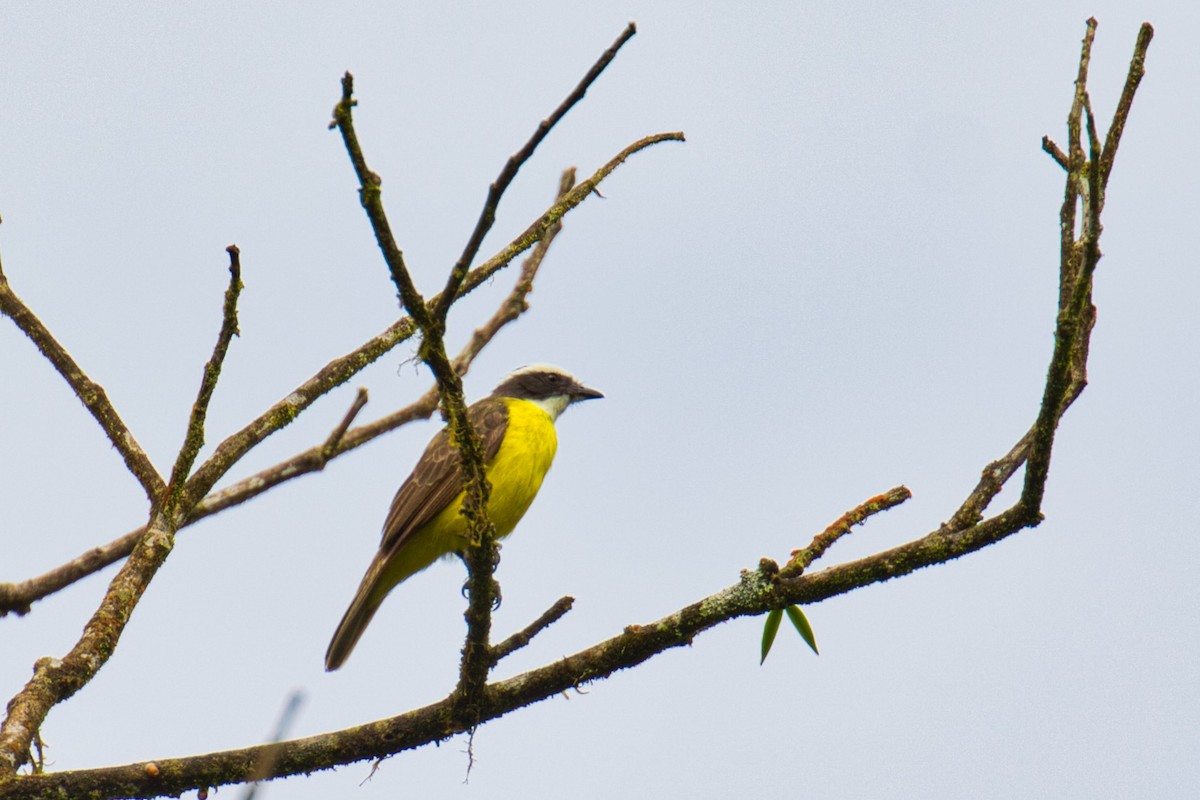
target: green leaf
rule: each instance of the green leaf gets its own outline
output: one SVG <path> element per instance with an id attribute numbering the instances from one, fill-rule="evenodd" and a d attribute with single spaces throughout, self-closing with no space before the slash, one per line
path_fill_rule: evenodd
<path id="1" fill-rule="evenodd" d="M 764 662 L 772 646 L 781 623 L 782 615 L 782 610 L 776 609 L 771 611 L 767 614 L 764 626 L 762 641 L 760 665 Z"/>
<path id="2" fill-rule="evenodd" d="M 813 631 L 805 615 L 799 606 L 793 605 L 786 608 L 786 611 L 790 620 L 800 635 L 812 650 L 819 656 L 819 651 L 816 644 Z"/>

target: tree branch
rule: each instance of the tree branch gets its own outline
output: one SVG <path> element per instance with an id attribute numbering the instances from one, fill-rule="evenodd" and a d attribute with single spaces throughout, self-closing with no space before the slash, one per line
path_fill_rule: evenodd
<path id="1" fill-rule="evenodd" d="M 434 316 L 444 321 L 451 306 L 486 235 L 494 223 L 496 210 L 503 195 L 523 164 L 532 156 L 537 147 L 553 128 L 585 95 L 588 89 L 617 55 L 622 46 L 636 34 L 636 25 L 631 21 L 622 33 L 589 70 L 574 89 L 552 113 L 549 117 L 541 121 L 526 144 L 508 159 L 497 178 L 489 187 L 482 211 L 459 259 L 451 270 L 441 296 L 432 309 Z"/>
<path id="2" fill-rule="evenodd" d="M 110 657 L 130 616 L 151 580 L 172 549 L 174 536 L 173 520 L 160 512 L 155 512 L 146 532 L 110 585 L 99 607 L 87 624 L 79 641 L 62 660 L 47 657 L 37 660 L 32 678 L 8 704 L 6 717 L 0 728 L 0 788 L 6 779 L 13 777 L 21 764 L 29 760 L 30 746 L 47 714 L 54 705 L 67 699 L 89 682 Z"/>
<path id="3" fill-rule="evenodd" d="M 871 498 L 849 511 L 813 538 L 812 542 L 807 547 L 793 552 L 792 557 L 786 566 L 778 572 L 778 579 L 788 579 L 803 574 L 809 565 L 821 557 L 833 543 L 850 532 L 854 526 L 861 524 L 870 517 L 901 504 L 912 496 L 907 487 L 900 486 Z"/>
<path id="4" fill-rule="evenodd" d="M 463 514 L 467 517 L 472 535 L 472 546 L 466 547 L 463 556 L 468 572 L 468 607 L 466 613 L 467 631 L 462 651 L 458 684 L 455 693 L 459 701 L 457 707 L 467 720 L 475 719 L 477 701 L 487 680 L 488 672 L 498 659 L 490 647 L 491 614 L 498 595 L 494 575 L 498 554 L 494 541 L 494 528 L 486 514 L 487 491 L 480 491 L 474 498 L 477 504 L 469 510 L 465 502 Z M 562 226 L 561 219 L 550 224 L 535 249 L 525 263 L 517 287 L 526 289 L 521 295 L 520 306 L 510 305 L 507 313 L 517 313 L 524 308 L 524 300 L 537 269 Z M 572 167 L 562 174 L 555 200 L 560 201 L 574 188 L 575 171 Z M 478 453 L 478 476 L 472 479 L 480 482 L 479 488 L 490 490 L 483 472 L 482 454 Z M 471 498 L 472 483 L 467 482 L 468 498 Z M 464 409 L 461 420 L 469 428 Z"/>
<path id="5" fill-rule="evenodd" d="M 809 604 L 963 555 L 1015 532 L 1020 527 L 1001 533 L 1009 521 L 996 517 L 974 528 L 967 537 L 934 533 L 909 544 L 865 558 L 792 579 L 774 581 L 757 571 L 744 572 L 739 582 L 649 624 L 628 626 L 623 633 L 545 666 L 487 685 L 475 708 L 479 718 L 469 723 L 458 713 L 455 693 L 433 704 L 382 721 L 306 738 L 191 757 L 154 760 L 154 775 L 148 774 L 147 763 L 21 777 L 19 783 L 0 784 L 0 800 L 70 797 L 75 798 L 151 798 L 248 780 L 267 747 L 274 760 L 274 777 L 306 773 L 363 760 L 381 758 L 438 741 L 525 706 L 609 676 L 619 670 L 633 667 L 670 649 L 692 644 L 696 635 L 723 622 L 794 604 Z"/>
<path id="6" fill-rule="evenodd" d="M 188 482 L 188 498 L 196 503 L 212 489 L 216 482 L 257 444 L 289 424 L 319 398 L 345 382 L 414 334 L 418 327 L 407 315 L 358 348 L 332 361 L 244 427 L 221 442 L 210 457 L 197 469 Z M 539 241 L 547 229 L 588 198 L 594 189 L 633 154 L 663 141 L 684 141 L 683 133 L 673 132 L 646 137 L 626 147 L 546 211 L 524 231 L 490 259 L 472 270 L 464 282 L 459 296 L 465 296 Z M 438 302 L 436 295 L 431 302 Z"/>
<path id="7" fill-rule="evenodd" d="M 554 603 L 550 608 L 522 630 L 515 633 L 493 647 L 491 652 L 493 664 L 498 662 L 513 652 L 528 645 L 532 638 L 568 613 L 573 608 L 574 598 L 569 596 L 564 596 Z"/>
<path id="8" fill-rule="evenodd" d="M 414 402 L 374 422 L 346 430 L 366 402 L 366 391 L 362 389 L 343 421 L 324 442 L 251 476 L 205 496 L 189 513 L 180 528 L 256 497 L 274 487 L 300 476 L 323 470 L 327 463 L 392 430 L 419 419 L 428 419 L 437 409 L 438 395 L 436 385 Z M 126 557 L 147 530 L 144 525 L 100 547 L 93 548 L 74 559 L 38 577 L 18 583 L 0 583 L 0 617 L 12 612 L 24 615 L 32 604 Z M 454 362 L 456 373 L 466 375 L 473 361 L 502 328 L 514 321 L 528 308 L 527 298 L 547 248 L 535 248 L 534 253 L 524 261 L 518 281 L 491 318 L 475 331 Z"/>
<path id="9" fill-rule="evenodd" d="M 146 532 L 138 541 L 128 560 L 112 581 L 98 608 L 85 627 L 82 637 L 62 660 L 43 658 L 36 663 L 33 678 L 9 703 L 6 717 L 0 728 L 0 779 L 13 773 L 25 761 L 46 715 L 53 706 L 67 699 L 89 682 L 112 654 L 131 615 L 149 584 L 173 548 L 175 533 L 183 519 L 177 508 L 179 489 L 203 442 L 203 428 L 207 407 L 219 378 L 221 364 L 237 328 L 236 305 L 241 286 L 239 257 L 236 245 L 229 248 L 231 281 L 225 296 L 222 325 L 212 356 L 206 365 L 197 398 L 191 414 L 185 439 L 176 460 L 171 483 L 161 499 L 154 502 Z"/>
<path id="10" fill-rule="evenodd" d="M 628 626 L 621 634 L 555 662 L 511 678 L 484 685 L 472 702 L 473 717 L 463 716 L 459 691 L 436 703 L 399 716 L 350 729 L 273 745 L 274 776 L 306 773 L 364 759 L 379 758 L 440 740 L 526 705 L 637 665 L 673 647 L 690 644 L 696 635 L 722 622 L 796 604 L 809 604 L 960 557 L 1037 524 L 1055 428 L 1060 416 L 1086 385 L 1086 358 L 1094 314 L 1090 311 L 1091 280 L 1098 257 L 1100 197 L 1090 191 L 1086 169 L 1101 170 L 1109 145 L 1099 152 L 1091 146 L 1091 162 L 1081 149 L 1084 86 L 1079 83 L 1069 122 L 1071 141 L 1063 218 L 1067 218 L 1066 204 L 1082 200 L 1086 221 L 1077 240 L 1064 238 L 1060 276 L 1060 299 L 1054 349 L 1036 422 L 1025 437 L 987 473 L 948 524 L 898 547 L 809 574 L 793 575 L 773 570 L 744 571 L 739 582 L 649 624 Z M 32 775 L 0 780 L 0 799 L 42 797 L 154 797 L 247 780 L 264 751 L 262 746 L 199 756 L 91 770 Z M 1025 488 L 1012 507 L 990 518 L 973 522 L 1023 458 L 1026 466 Z M 798 562 L 815 559 L 832 540 L 871 508 L 863 507 L 829 529 L 798 555 Z M 8 732 L 14 716 L 35 730 L 40 720 L 26 715 L 23 692 L 0 733 Z M 1079 73 L 1084 79 L 1095 22 L 1090 21 Z M 39 662 L 39 672 L 63 666 Z M 3 749 L 0 756 L 13 759 L 22 754 Z M 1141 49 L 1129 71 L 1139 70 Z M 145 548 L 138 547 L 126 570 Z M 541 619 L 525 630 L 535 632 Z M 0 734 L 0 745 L 10 741 Z"/>
<path id="11" fill-rule="evenodd" d="M 199 502 L 236 461 L 267 436 L 286 425 L 314 401 L 419 329 L 422 334 L 421 357 L 434 373 L 455 444 L 461 451 L 467 496 L 462 508 L 481 551 L 490 553 L 493 530 L 486 513 L 488 488 L 478 440 L 467 419 L 460 374 L 446 353 L 443 340 L 444 316 L 433 318 L 410 278 L 380 202 L 380 179 L 368 169 L 352 126 L 352 78 L 347 72 L 335 117 L 360 180 L 360 197 L 409 315 L 356 352 L 330 365 L 239 432 L 227 438 L 195 473 L 187 477 L 203 442 L 203 423 L 228 345 L 236 329 L 236 299 L 241 286 L 237 248 L 230 248 L 232 281 L 226 296 L 224 323 L 203 380 L 165 498 L 160 495 L 163 480 L 142 479 L 152 502 L 151 518 L 76 645 L 62 660 L 39 659 L 30 682 L 11 700 L 0 730 L 0 791 L 29 785 L 15 776 L 20 766 L 29 761 L 39 773 L 42 765 L 30 753 L 48 710 L 86 685 L 109 658 L 146 587 L 173 547 L 175 534 Z M 566 182 L 556 204 L 508 248 L 477 269 L 453 277 L 454 290 L 441 305 L 445 307 L 539 239 L 545 245 L 530 258 L 539 262 L 563 215 L 586 198 L 595 185 L 631 153 L 665 138 L 683 138 L 679 135 L 644 139 L 622 152 L 595 174 L 587 191 L 566 197 Z M 101 392 L 89 403 L 97 387 L 86 380 L 62 350 L 8 288 L 6 280 L 0 286 L 5 310 L 18 316 L 18 323 L 73 385 L 90 408 L 111 409 Z M 481 664 L 477 670 L 464 667 L 464 685 L 478 675 L 480 690 L 490 665 L 485 624 L 483 649 L 463 662 Z M 123 453 L 132 452 L 118 434 L 126 432 L 115 413 L 94 413 Z M 519 302 L 500 311 L 505 322 L 519 315 L 533 278 L 531 272 L 518 283 Z M 144 765 L 143 775 L 154 780 L 164 776 L 158 765 Z M 459 709 L 477 693 L 456 691 L 455 707 Z M 490 579 L 483 601 L 490 620 Z M 127 455 L 136 475 L 142 465 Z M 340 439 L 344 425 L 330 439 Z"/>
<path id="12" fill-rule="evenodd" d="M 496 596 L 493 575 L 497 557 L 494 544 L 495 529 L 487 513 L 490 488 L 483 462 L 482 444 L 469 420 L 460 376 L 456 373 L 445 350 L 444 340 L 446 311 L 453 302 L 467 274 L 468 267 L 493 220 L 496 204 L 520 167 L 552 127 L 584 93 L 635 30 L 631 25 L 594 67 L 577 88 L 516 155 L 510 159 L 491 188 L 482 215 L 470 237 L 462 258 L 452 271 L 443 296 L 428 306 L 416 289 L 396 243 L 380 195 L 381 178 L 368 168 L 353 124 L 353 80 L 349 72 L 344 76 L 342 98 L 335 108 L 333 126 L 340 130 L 360 182 L 360 199 L 403 302 L 422 335 L 419 356 L 435 377 L 452 445 L 457 448 L 464 491 L 461 512 L 466 521 L 471 541 L 463 554 L 469 573 L 468 633 L 464 645 L 457 693 L 461 712 L 471 718 L 474 699 L 482 689 L 492 661 L 489 651 L 491 612 Z M 539 239 L 552 238 L 557 229 L 552 221 L 539 231 Z M 562 204 L 571 186 L 564 181 L 557 200 Z"/>
<path id="13" fill-rule="evenodd" d="M 467 417 L 461 378 L 455 373 L 444 345 L 445 316 L 432 314 L 413 282 L 390 227 L 390 223 L 382 203 L 381 177 L 368 168 L 354 128 L 352 108 L 357 104 L 353 97 L 353 77 L 348 71 L 342 79 L 342 98 L 335 108 L 333 124 L 341 133 L 360 183 L 360 200 L 404 307 L 419 329 L 422 337 L 418 353 L 435 377 L 454 446 L 458 449 L 466 494 L 461 508 L 474 538 L 479 538 L 482 547 L 489 545 L 492 527 L 487 517 L 487 501 L 490 489 L 482 462 L 482 446 Z"/>
<path id="14" fill-rule="evenodd" d="M 1124 131 L 1136 92 L 1145 73 L 1145 59 L 1148 48 L 1155 32 L 1150 23 L 1144 22 L 1140 27 L 1133 54 L 1125 83 L 1106 136 L 1105 144 L 1099 163 L 1102 181 L 1106 185 L 1121 137 Z"/>
<path id="15" fill-rule="evenodd" d="M 402 252 L 396 242 L 383 206 L 381 190 L 382 178 L 368 168 L 354 125 L 352 110 L 358 103 L 353 97 L 353 75 L 347 71 L 342 78 L 342 98 L 336 106 L 330 127 L 340 131 L 360 184 L 360 201 L 367 214 L 378 244 L 396 286 L 403 306 L 420 329 L 426 333 L 435 323 L 423 298 L 417 289 L 406 266 Z"/>
<path id="16" fill-rule="evenodd" d="M 1097 22 L 1091 17 L 1083 42 L 1074 96 L 1068 120 L 1068 172 L 1060 216 L 1060 291 L 1054 350 L 1048 370 L 1042 403 L 1030 437 L 1021 501 L 1014 508 L 1031 526 L 1038 523 L 1054 434 L 1059 419 L 1086 383 L 1086 359 L 1096 312 L 1092 300 L 1092 276 L 1101 255 L 1099 248 L 1104 189 L 1112 162 L 1105 163 L 1094 128 L 1086 84 Z M 1137 87 L 1144 70 L 1145 51 L 1153 32 L 1146 23 L 1142 27 L 1124 86 Z M 1105 152 L 1115 152 L 1132 103 L 1132 93 L 1126 103 L 1119 105 L 1106 139 Z M 1086 112 L 1091 159 L 1082 150 L 1082 131 Z M 1076 209 L 1081 205 L 1085 218 L 1076 240 Z"/>
<path id="17" fill-rule="evenodd" d="M 173 514 L 176 508 L 187 477 L 204 442 L 207 410 L 218 381 L 223 363 L 233 336 L 238 333 L 237 302 L 243 285 L 241 279 L 240 250 L 235 244 L 226 248 L 230 259 L 230 282 L 226 292 L 223 308 L 223 320 L 213 352 L 205 366 L 202 380 L 187 426 L 184 443 L 179 452 L 163 502 L 168 514 Z"/>
<path id="18" fill-rule="evenodd" d="M 1069 170 L 1069 164 L 1067 156 L 1061 150 L 1056 143 L 1047 136 L 1043 136 L 1042 143 L 1042 149 L 1047 153 L 1065 170 Z"/>
<path id="19" fill-rule="evenodd" d="M 165 484 L 146 453 L 121 418 L 102 387 L 90 379 L 34 313 L 13 291 L 0 264 L 0 312 L 11 319 L 61 375 L 100 426 L 131 472 L 142 486 L 150 502 L 154 503 L 161 497 Z"/>

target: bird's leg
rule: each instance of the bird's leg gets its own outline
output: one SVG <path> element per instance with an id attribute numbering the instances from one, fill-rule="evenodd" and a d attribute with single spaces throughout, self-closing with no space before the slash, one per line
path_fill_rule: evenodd
<path id="1" fill-rule="evenodd" d="M 493 599 L 492 610 L 495 611 L 500 607 L 502 600 L 502 595 L 499 582 L 495 579 L 494 574 L 500 563 L 501 557 L 501 543 L 494 541 L 492 552 L 492 570 L 493 574 L 492 579 L 492 591 Z M 461 594 L 464 598 L 468 598 L 469 590 L 470 578 L 469 574 L 462 584 Z M 465 554 L 462 550 L 454 552 L 463 562 L 469 573 L 469 565 Z"/>

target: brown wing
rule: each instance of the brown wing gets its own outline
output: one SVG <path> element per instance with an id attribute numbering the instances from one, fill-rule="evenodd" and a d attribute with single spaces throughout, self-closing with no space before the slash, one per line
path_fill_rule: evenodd
<path id="1" fill-rule="evenodd" d="M 449 505 L 462 489 L 460 462 L 457 451 L 450 444 L 447 431 L 443 430 L 434 437 L 411 474 L 397 492 L 385 524 L 381 546 L 364 575 L 353 601 L 342 618 L 326 652 L 326 670 L 335 670 L 344 663 L 391 587 L 381 585 L 387 567 L 411 539 L 413 534 Z M 508 408 L 500 398 L 487 398 L 469 407 L 469 419 L 481 438 L 485 463 L 491 461 L 498 451 L 508 425 Z"/>
<path id="2" fill-rule="evenodd" d="M 450 443 L 448 428 L 443 428 L 432 440 L 410 475 L 399 488 L 392 502 L 383 530 L 380 552 L 392 554 L 402 547 L 411 535 L 449 505 L 462 490 L 462 474 L 459 453 Z M 468 418 L 481 440 L 485 465 L 494 458 L 504 437 L 508 421 L 508 409 L 502 399 L 490 397 L 476 402 L 468 410 Z"/>

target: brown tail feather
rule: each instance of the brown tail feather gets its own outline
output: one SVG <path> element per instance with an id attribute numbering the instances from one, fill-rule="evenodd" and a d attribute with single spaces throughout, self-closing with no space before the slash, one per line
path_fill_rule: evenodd
<path id="1" fill-rule="evenodd" d="M 345 613 L 337 628 L 328 648 L 325 658 L 326 671 L 337 670 L 348 658 L 369 623 L 384 599 L 375 591 L 379 568 L 372 568 L 365 576 L 352 603 Z"/>

